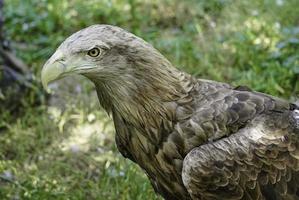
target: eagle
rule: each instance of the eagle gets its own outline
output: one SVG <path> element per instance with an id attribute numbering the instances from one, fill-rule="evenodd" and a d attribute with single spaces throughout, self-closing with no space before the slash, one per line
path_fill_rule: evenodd
<path id="1" fill-rule="evenodd" d="M 174 67 L 162 54 L 146 41 L 123 29 L 112 25 L 92 25 L 75 33 L 66 39 L 44 65 L 41 72 L 42 85 L 46 88 L 50 82 L 72 74 L 80 74 L 86 77 L 94 83 L 100 104 L 113 118 L 116 133 L 115 138 L 117 148 L 123 156 L 138 164 L 148 177 L 155 191 L 167 200 L 294 200 L 299 198 L 299 108 L 296 104 L 280 98 L 254 91 L 244 86 L 234 87 L 228 84 L 209 80 L 198 79 Z"/>

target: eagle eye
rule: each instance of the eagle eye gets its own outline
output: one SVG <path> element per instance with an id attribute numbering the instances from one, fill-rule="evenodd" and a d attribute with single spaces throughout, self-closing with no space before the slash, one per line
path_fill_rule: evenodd
<path id="1" fill-rule="evenodd" d="M 88 51 L 88 55 L 92 57 L 98 57 L 100 55 L 101 51 L 99 48 L 92 48 L 92 49 Z"/>

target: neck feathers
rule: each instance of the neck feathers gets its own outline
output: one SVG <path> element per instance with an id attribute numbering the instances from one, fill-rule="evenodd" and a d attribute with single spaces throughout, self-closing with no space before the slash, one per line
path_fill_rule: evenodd
<path id="1" fill-rule="evenodd" d="M 142 60 L 136 60 L 130 64 L 133 70 L 128 73 L 121 76 L 117 79 L 96 83 L 97 92 L 101 104 L 107 112 L 116 112 L 127 121 L 136 127 L 145 127 L 149 126 L 155 128 L 161 125 L 162 120 L 170 120 L 175 118 L 176 101 L 186 95 L 191 90 L 192 86 L 191 77 L 179 71 L 175 68 L 164 58 L 162 61 L 153 63 Z"/>

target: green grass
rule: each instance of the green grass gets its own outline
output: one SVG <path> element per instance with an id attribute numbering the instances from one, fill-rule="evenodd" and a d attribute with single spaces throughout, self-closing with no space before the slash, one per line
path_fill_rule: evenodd
<path id="1" fill-rule="evenodd" d="M 151 1 L 131 0 L 126 1 L 114 0 L 67 1 L 53 0 L 7 0 L 4 12 L 6 18 L 5 31 L 17 55 L 25 61 L 36 76 L 35 86 L 42 92 L 39 76 L 42 65 L 64 38 L 76 31 L 91 24 L 102 23 L 117 25 L 129 30 L 153 44 L 158 49 L 176 66 L 198 77 L 228 82 L 237 85 L 246 85 L 256 90 L 289 99 L 294 98 L 298 93 L 299 53 L 298 0 L 255 0 L 251 1 L 213 0 L 209 1 L 197 0 L 184 1 L 174 0 Z M 26 106 L 23 112 L 16 116 L 8 112 L 0 114 L 0 199 L 122 199 L 127 200 L 158 199 L 145 176 L 139 167 L 121 157 L 114 143 L 114 132 L 111 120 L 99 107 L 91 83 L 75 77 L 61 82 L 50 100 L 39 106 L 32 105 L 34 95 L 22 100 Z"/>

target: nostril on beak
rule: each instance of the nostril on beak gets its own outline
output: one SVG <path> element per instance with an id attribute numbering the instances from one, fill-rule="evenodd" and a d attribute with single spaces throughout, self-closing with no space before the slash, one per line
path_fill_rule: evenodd
<path id="1" fill-rule="evenodd" d="M 62 57 L 56 60 L 58 62 L 65 62 L 66 59 L 64 58 L 66 57 Z"/>
<path id="2" fill-rule="evenodd" d="M 65 61 L 66 61 L 65 57 L 61 57 L 56 60 L 54 61 L 60 63 L 63 69 L 65 70 L 66 68 Z"/>

